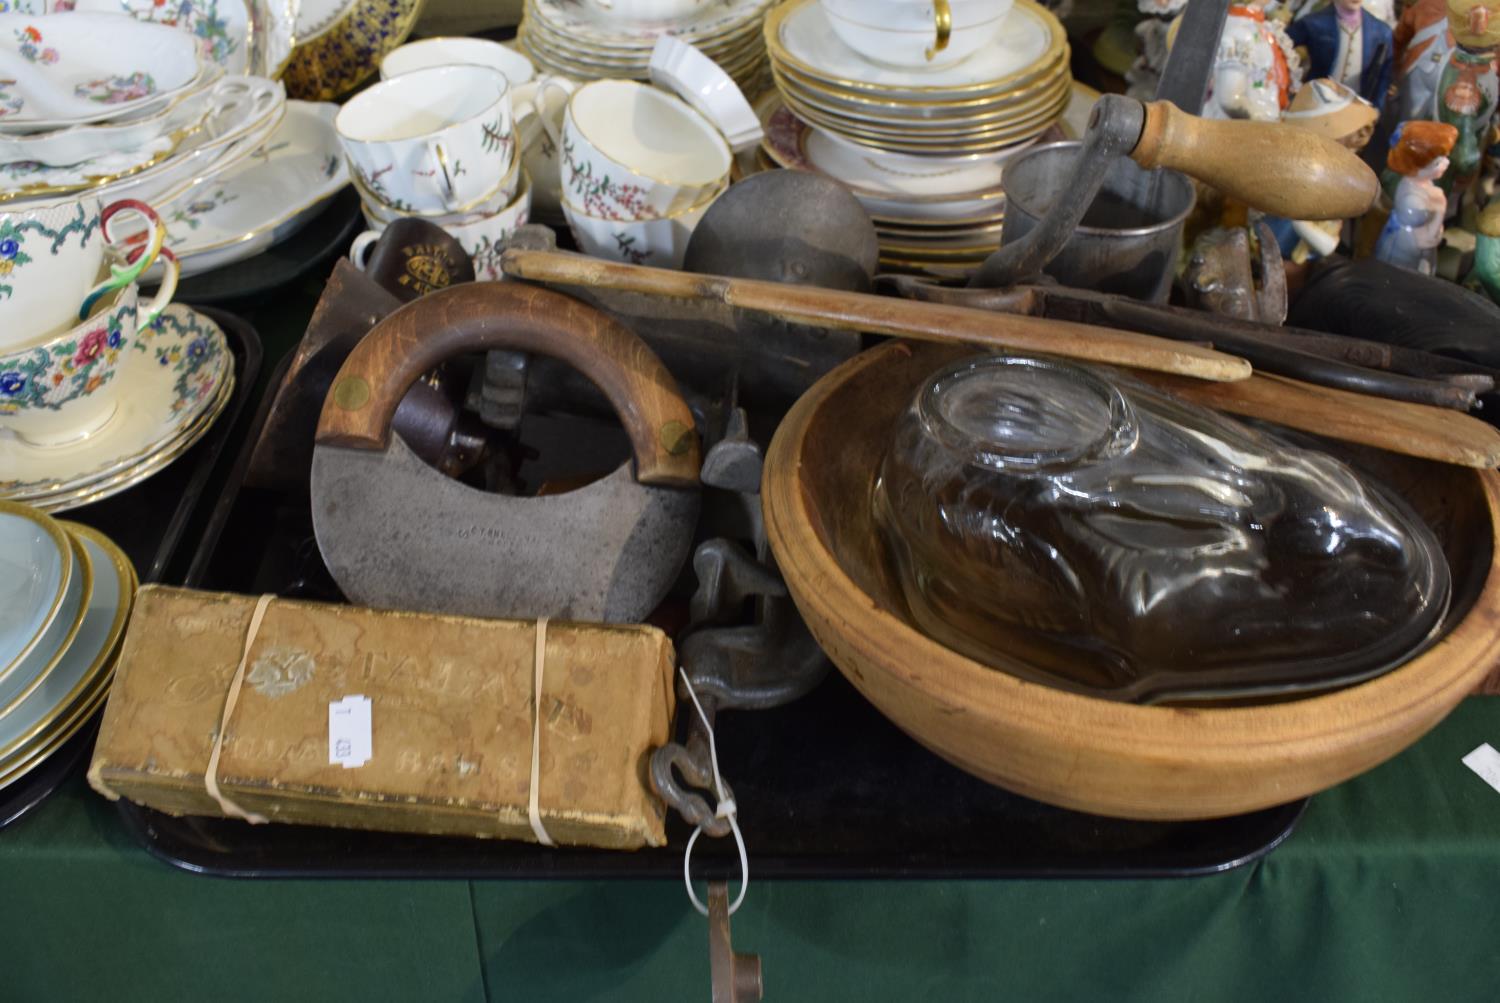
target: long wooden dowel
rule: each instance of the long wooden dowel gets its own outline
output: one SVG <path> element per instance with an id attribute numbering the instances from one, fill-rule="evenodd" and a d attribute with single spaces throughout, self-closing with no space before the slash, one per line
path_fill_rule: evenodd
<path id="1" fill-rule="evenodd" d="M 710 300 L 808 325 L 941 342 L 961 342 L 1016 351 L 1045 353 L 1084 361 L 1173 374 L 1206 381 L 1230 382 L 1248 379 L 1253 369 L 1241 358 L 1196 345 L 1094 326 L 813 287 L 697 274 L 611 262 L 571 253 L 512 249 L 502 255 L 502 268 L 507 275 L 532 281 L 606 289 L 684 299 Z"/>
<path id="2" fill-rule="evenodd" d="M 1155 373 L 1136 373 L 1140 379 L 1196 403 L 1240 415 L 1259 418 L 1321 436 L 1456 465 L 1485 469 L 1500 467 L 1500 430 L 1468 415 L 1436 407 L 1390 400 L 1301 382 L 1286 377 L 1257 373 L 1251 379 L 1234 383 L 1211 383 Z"/>

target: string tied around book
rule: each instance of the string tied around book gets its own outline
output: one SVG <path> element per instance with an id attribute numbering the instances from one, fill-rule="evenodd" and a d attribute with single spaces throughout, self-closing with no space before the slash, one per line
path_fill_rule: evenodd
<path id="1" fill-rule="evenodd" d="M 726 790 L 718 765 L 714 730 L 697 696 L 691 681 L 684 668 L 678 667 L 687 692 L 707 733 L 715 792 L 718 799 L 715 816 L 727 820 L 736 843 L 741 871 L 741 889 L 727 912 L 731 916 L 738 910 L 745 897 L 749 882 L 748 854 L 737 820 L 737 804 Z M 688 896 L 696 910 L 705 917 L 709 915 L 708 907 L 697 896 L 693 888 L 690 872 L 690 862 L 694 845 L 704 830 L 701 824 L 695 828 L 687 843 L 684 854 L 683 876 Z"/>
<path id="2" fill-rule="evenodd" d="M 544 678 L 546 637 L 549 618 L 543 617 L 537 620 L 534 656 L 534 689 L 532 723 L 532 744 L 528 801 L 528 817 L 531 829 L 537 840 L 543 846 L 552 847 L 556 845 L 543 824 L 539 808 L 540 750 L 543 682 Z"/>
<path id="3" fill-rule="evenodd" d="M 265 824 L 268 820 L 265 816 L 244 810 L 221 790 L 218 781 L 218 769 L 228 727 L 242 688 L 251 650 L 268 606 L 275 597 L 272 593 L 260 596 L 254 609 L 243 643 L 241 657 L 233 675 L 205 773 L 204 784 L 206 792 L 218 805 L 224 816 L 242 819 L 252 824 Z"/>

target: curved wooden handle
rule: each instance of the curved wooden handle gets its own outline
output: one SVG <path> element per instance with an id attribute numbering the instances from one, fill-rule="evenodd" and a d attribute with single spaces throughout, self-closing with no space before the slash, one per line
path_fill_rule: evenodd
<path id="1" fill-rule="evenodd" d="M 1373 205 L 1379 193 L 1378 179 L 1356 154 L 1332 140 L 1283 124 L 1242 120 L 1210 120 L 1187 114 L 1168 102 L 1146 103 L 1146 121 L 1140 139 L 1130 156 L 1144 168 L 1166 167 L 1182 171 L 1257 209 L 1289 219 L 1344 219 L 1362 216 Z"/>
<path id="2" fill-rule="evenodd" d="M 681 397 L 671 375 L 648 346 L 612 317 L 560 293 L 513 283 L 469 283 L 433 293 L 403 307 L 376 325 L 361 341 L 341 367 L 323 404 L 315 442 L 365 450 L 381 450 L 389 444 L 391 420 L 404 394 L 423 373 L 456 354 L 506 348 L 537 353 L 564 360 L 592 380 L 610 399 L 632 443 L 638 482 L 672 486 L 697 485 L 700 464 L 699 447 L 692 414 Z"/>

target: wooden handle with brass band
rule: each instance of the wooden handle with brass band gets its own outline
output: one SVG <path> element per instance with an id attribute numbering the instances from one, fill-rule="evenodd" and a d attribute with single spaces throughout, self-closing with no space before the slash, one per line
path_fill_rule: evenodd
<path id="1" fill-rule="evenodd" d="M 691 273 L 613 262 L 564 252 L 509 249 L 502 256 L 502 270 L 509 276 L 527 280 L 693 300 L 711 301 L 812 326 L 942 342 L 964 342 L 1000 349 L 1041 352 L 1086 361 L 1168 372 L 1213 381 L 1239 381 L 1251 376 L 1251 367 L 1244 359 L 1193 344 L 1095 326 L 816 287 Z"/>
<path id="2" fill-rule="evenodd" d="M 376 325 L 346 359 L 325 399 L 316 434 L 316 443 L 368 450 L 384 449 L 389 443 L 391 420 L 404 394 L 421 375 L 456 354 L 497 349 L 519 350 L 550 356 L 570 364 L 597 385 L 612 403 L 633 446 L 638 482 L 666 486 L 697 485 L 701 457 L 693 417 L 669 372 L 646 344 L 615 319 L 564 294 L 512 283 L 470 283 L 436 292 L 403 307 Z"/>
<path id="3" fill-rule="evenodd" d="M 1277 123 L 1242 120 L 1210 120 L 1187 114 L 1168 102 L 1147 102 L 1144 129 L 1130 157 L 1144 168 L 1173 168 L 1200 180 L 1255 209 L 1287 218 L 1304 220 L 1345 219 L 1361 216 L 1375 203 L 1381 189 L 1376 175 L 1355 153 L 1332 140 L 1301 129 Z"/>

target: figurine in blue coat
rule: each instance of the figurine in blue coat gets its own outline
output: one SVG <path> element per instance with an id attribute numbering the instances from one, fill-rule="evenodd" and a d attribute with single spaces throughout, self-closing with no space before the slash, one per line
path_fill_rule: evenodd
<path id="1" fill-rule="evenodd" d="M 1389 89 L 1394 59 L 1394 42 L 1392 29 L 1378 18 L 1363 10 L 1361 0 L 1334 0 L 1328 7 L 1295 21 L 1286 30 L 1296 47 L 1306 49 L 1309 63 L 1305 79 L 1332 78 L 1349 87 L 1378 109 L 1382 108 Z"/>

